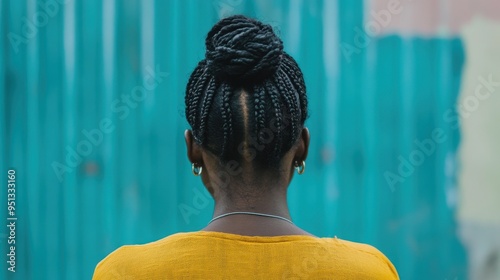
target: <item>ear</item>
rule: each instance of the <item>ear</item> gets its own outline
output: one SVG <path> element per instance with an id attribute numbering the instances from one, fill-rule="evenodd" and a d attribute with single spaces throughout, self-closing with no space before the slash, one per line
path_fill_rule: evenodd
<path id="1" fill-rule="evenodd" d="M 203 161 L 201 149 L 199 145 L 194 141 L 194 138 L 191 130 L 185 130 L 185 131 L 184 135 L 187 149 L 187 156 L 189 160 L 191 163 L 195 163 L 201 166 L 203 165 Z"/>
<path id="2" fill-rule="evenodd" d="M 308 128 L 303 128 L 300 137 L 299 142 L 296 149 L 294 158 L 294 162 L 296 161 L 300 163 L 300 162 L 305 161 L 308 155 L 308 152 L 310 140 L 310 136 Z"/>

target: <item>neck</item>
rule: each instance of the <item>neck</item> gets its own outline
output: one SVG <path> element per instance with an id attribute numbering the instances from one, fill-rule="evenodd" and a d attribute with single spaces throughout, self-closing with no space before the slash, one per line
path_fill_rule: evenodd
<path id="1" fill-rule="evenodd" d="M 206 226 L 201 230 L 208 231 L 213 231 L 230 233 L 244 235 L 267 236 L 294 235 L 307 235 L 314 236 L 309 233 L 286 221 L 274 218 L 250 215 L 231 215 L 216 220 Z M 242 195 L 220 196 L 214 195 L 215 201 L 215 208 L 213 218 L 227 213 L 236 212 L 251 212 L 279 216 L 289 220 L 291 219 L 287 203 L 286 191 L 286 187 L 280 191 L 276 190 L 267 192 L 261 195 Z"/>
<path id="2" fill-rule="evenodd" d="M 257 195 L 256 194 L 244 193 L 227 195 L 223 195 L 215 198 L 215 207 L 213 217 L 232 212 L 251 212 L 275 215 L 290 219 L 290 215 L 287 203 L 286 189 L 277 190 L 273 190 Z"/>

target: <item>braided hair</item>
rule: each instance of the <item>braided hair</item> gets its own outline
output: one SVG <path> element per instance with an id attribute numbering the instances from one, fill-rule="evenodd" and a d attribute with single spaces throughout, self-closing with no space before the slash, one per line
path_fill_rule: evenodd
<path id="1" fill-rule="evenodd" d="M 283 156 L 298 140 L 307 116 L 307 102 L 306 89 L 302 73 L 295 60 L 283 50 L 283 44 L 273 31 L 272 27 L 259 21 L 239 15 L 222 19 L 210 30 L 206 38 L 206 58 L 200 61 L 192 73 L 187 84 L 185 97 L 186 117 L 192 129 L 195 142 L 219 157 L 222 162 L 233 160 L 239 161 L 244 160 L 255 162 L 262 167 L 278 167 Z"/>

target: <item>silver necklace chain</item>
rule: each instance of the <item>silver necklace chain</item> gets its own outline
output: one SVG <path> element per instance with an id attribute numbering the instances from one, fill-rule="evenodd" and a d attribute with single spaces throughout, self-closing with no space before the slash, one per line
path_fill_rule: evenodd
<path id="1" fill-rule="evenodd" d="M 294 223 L 290 220 L 280 216 L 268 214 L 259 213 L 251 212 L 229 212 L 231 213 L 226 213 L 213 218 L 213 220 L 212 218 L 208 224 L 209 224 L 216 220 L 227 216 L 239 214 L 252 215 L 266 217 L 280 219 L 285 221 L 291 224 L 293 224 Z"/>

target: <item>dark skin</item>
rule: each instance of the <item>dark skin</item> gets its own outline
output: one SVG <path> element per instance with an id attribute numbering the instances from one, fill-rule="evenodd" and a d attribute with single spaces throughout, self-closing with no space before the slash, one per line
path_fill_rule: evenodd
<path id="1" fill-rule="evenodd" d="M 279 171 L 272 171 L 261 170 L 252 165 L 252 161 L 246 161 L 236 166 L 222 165 L 216 156 L 195 142 L 191 130 L 185 130 L 185 138 L 188 158 L 191 162 L 203 168 L 201 176 L 203 183 L 216 202 L 213 217 L 230 212 L 243 211 L 269 214 L 291 219 L 287 203 L 287 190 L 295 172 L 294 163 L 305 161 L 307 157 L 310 140 L 309 130 L 304 127 L 297 142 L 282 158 Z M 313 235 L 286 221 L 276 218 L 239 214 L 224 217 L 214 221 L 201 230 L 206 231 L 211 231 L 253 236 Z M 232 174 L 229 178 L 225 187 L 220 187 L 220 171 L 225 171 Z"/>

